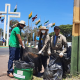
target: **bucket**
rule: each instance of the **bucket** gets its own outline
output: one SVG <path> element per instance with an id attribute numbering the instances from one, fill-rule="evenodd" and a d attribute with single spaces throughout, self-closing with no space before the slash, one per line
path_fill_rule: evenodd
<path id="1" fill-rule="evenodd" d="M 24 69 L 19 69 L 15 67 L 14 68 L 14 74 L 13 72 L 14 78 L 21 80 L 32 80 L 33 74 L 33 69 L 32 68 Z"/>

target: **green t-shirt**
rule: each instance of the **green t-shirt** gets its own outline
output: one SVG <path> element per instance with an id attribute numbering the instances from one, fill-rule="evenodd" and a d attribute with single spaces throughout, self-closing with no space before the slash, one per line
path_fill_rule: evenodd
<path id="1" fill-rule="evenodd" d="M 19 41 L 16 34 L 20 34 L 21 36 L 21 32 L 19 27 L 15 27 L 12 31 L 10 36 L 9 43 L 10 47 L 14 47 L 18 48 L 19 46 Z"/>

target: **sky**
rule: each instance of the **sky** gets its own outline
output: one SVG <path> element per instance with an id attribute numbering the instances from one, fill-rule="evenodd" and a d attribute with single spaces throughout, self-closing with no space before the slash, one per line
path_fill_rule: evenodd
<path id="1" fill-rule="evenodd" d="M 13 19 L 17 19 L 19 21 L 23 20 L 27 23 L 25 24 L 28 25 L 28 16 L 31 12 L 32 10 L 32 17 L 34 17 L 37 13 L 37 19 L 33 22 L 32 23 L 32 27 L 36 25 L 33 24 L 38 20 L 41 19 L 41 22 L 40 21 L 39 25 L 42 24 L 44 27 L 44 21 L 45 23 L 48 19 L 49 21 L 49 23 L 55 23 L 56 26 L 62 25 L 66 25 L 68 24 L 72 25 L 73 23 L 73 6 L 74 0 L 1 0 L 0 3 L 0 11 L 5 11 L 5 5 L 6 3 L 11 4 L 11 12 L 13 12 L 16 5 L 17 3 L 17 12 L 20 12 L 21 15 L 20 18 L 10 18 L 10 20 Z M 55 29 L 50 27 L 49 29 L 49 33 L 53 32 L 53 29 Z M 4 24 L 2 23 L 0 23 L 0 28 L 4 28 Z M 31 25 L 31 18 L 29 21 L 29 25 Z"/>

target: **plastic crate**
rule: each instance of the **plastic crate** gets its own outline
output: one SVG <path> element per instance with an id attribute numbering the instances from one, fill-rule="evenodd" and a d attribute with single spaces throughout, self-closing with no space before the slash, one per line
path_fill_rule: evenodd
<path id="1" fill-rule="evenodd" d="M 21 80 L 32 80 L 33 74 L 33 69 L 32 68 L 26 69 L 19 69 L 15 67 L 14 68 L 14 74 L 13 72 L 14 78 Z"/>

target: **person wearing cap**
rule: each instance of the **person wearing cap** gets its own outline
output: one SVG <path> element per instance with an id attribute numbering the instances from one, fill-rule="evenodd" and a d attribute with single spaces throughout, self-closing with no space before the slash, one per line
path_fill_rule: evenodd
<path id="1" fill-rule="evenodd" d="M 51 40 L 50 40 L 50 46 L 52 47 L 50 49 L 51 49 L 50 62 L 49 62 L 49 66 L 51 67 L 51 66 L 55 66 L 56 65 L 57 68 L 56 68 L 56 73 L 53 73 L 53 74 L 57 74 L 57 75 L 55 75 L 53 78 L 55 78 L 55 76 L 56 76 L 57 79 L 60 76 L 64 75 L 65 72 L 65 69 L 64 66 L 66 63 L 65 64 L 63 60 L 66 60 L 64 59 L 67 54 L 66 52 L 67 51 L 67 47 L 69 46 L 67 45 L 67 40 L 66 40 L 66 37 L 64 35 L 60 34 L 60 29 L 59 26 L 56 26 L 54 28 L 55 35 L 54 35 L 51 37 Z M 55 70 L 55 67 L 54 68 L 53 70 Z M 57 74 L 58 71 L 60 72 Z M 59 69 L 61 69 L 59 70 Z M 63 47 L 64 47 L 64 48 Z M 54 71 L 53 71 L 54 72 Z"/>
<path id="2" fill-rule="evenodd" d="M 24 48 L 25 48 L 23 45 L 21 37 L 21 28 L 22 30 L 25 26 L 25 21 L 21 20 L 23 21 L 19 21 L 21 22 L 15 24 L 14 26 L 13 24 L 13 30 L 11 32 L 9 42 L 9 55 L 8 68 L 7 74 L 9 77 L 13 77 L 13 60 L 19 60 L 20 53 L 20 49 L 19 44 Z"/>
<path id="3" fill-rule="evenodd" d="M 59 53 L 59 57 L 61 57 L 62 58 L 64 54 L 67 50 L 67 42 L 66 37 L 61 34 L 60 35 L 60 30 L 59 26 L 55 26 L 54 28 L 55 36 L 54 34 L 51 38 L 51 44 L 52 54 L 55 53 Z M 64 44 L 64 49 L 62 49 L 63 47 Z"/>
<path id="4" fill-rule="evenodd" d="M 51 54 L 50 49 L 50 38 L 47 32 L 49 30 L 45 28 L 47 27 L 44 26 L 40 28 L 39 31 L 38 35 L 40 36 L 38 47 L 39 51 L 38 55 L 39 54 L 40 54 L 42 62 L 42 64 L 44 68 L 45 69 L 47 65 L 47 60 L 49 55 Z"/>

